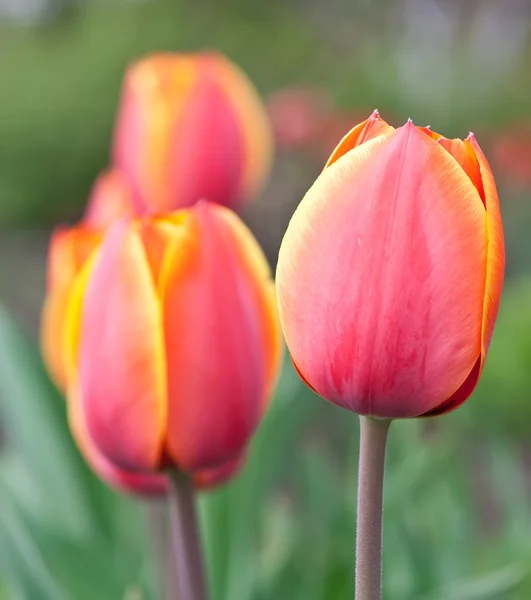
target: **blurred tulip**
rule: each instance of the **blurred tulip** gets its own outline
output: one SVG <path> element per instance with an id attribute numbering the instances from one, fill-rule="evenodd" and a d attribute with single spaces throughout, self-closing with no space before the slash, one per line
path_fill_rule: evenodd
<path id="1" fill-rule="evenodd" d="M 281 323 L 294 364 L 305 381 L 321 396 L 333 403 L 366 416 L 393 418 L 441 414 L 453 410 L 466 400 L 475 387 L 483 367 L 498 310 L 504 271 L 503 233 L 495 184 L 488 164 L 474 136 L 450 140 L 410 122 L 396 130 L 375 114 L 351 130 L 337 146 L 326 166 L 293 215 L 280 250 L 277 274 L 277 292 Z"/>
<path id="2" fill-rule="evenodd" d="M 71 424 L 79 444 L 100 473 L 111 467 L 110 480 L 115 472 L 138 477 L 173 467 L 190 474 L 198 487 L 212 487 L 228 479 L 239 469 L 248 443 L 265 410 L 278 374 L 282 347 L 270 270 L 259 246 L 242 222 L 228 209 L 202 201 L 190 209 L 184 209 L 169 216 L 137 220 L 123 219 L 113 225 L 74 281 L 69 297 L 66 315 L 64 356 Z"/>
<path id="3" fill-rule="evenodd" d="M 343 110 L 336 106 L 330 93 L 323 89 L 316 86 L 292 86 L 282 88 L 274 92 L 268 97 L 267 106 L 274 134 L 276 146 L 282 150 L 293 150 L 298 151 L 310 158 L 321 161 L 325 160 L 336 146 L 339 138 L 355 124 L 359 122 L 362 114 L 360 110 Z"/>
<path id="4" fill-rule="evenodd" d="M 501 177 L 504 181 L 511 185 L 524 188 L 531 186 L 531 124 L 527 123 L 518 123 L 518 125 L 512 127 L 498 134 L 492 145 L 492 160 L 495 173 Z"/>
<path id="5" fill-rule="evenodd" d="M 331 96 L 324 90 L 318 87 L 305 86 L 280 88 L 268 97 L 267 106 L 274 134 L 276 145 L 281 149 L 303 148 L 307 144 L 313 141 L 316 129 L 324 116 L 330 114 L 333 109 L 333 102 Z"/>
<path id="6" fill-rule="evenodd" d="M 266 112 L 255 89 L 242 71 L 224 56 L 213 51 L 195 54 L 179 54 L 163 53 L 151 55 L 132 65 L 126 73 L 116 124 L 113 153 L 114 164 L 125 173 L 134 186 L 137 211 L 163 212 L 193 205 L 197 200 L 205 199 L 237 210 L 260 192 L 270 168 L 272 153 L 272 137 Z"/>

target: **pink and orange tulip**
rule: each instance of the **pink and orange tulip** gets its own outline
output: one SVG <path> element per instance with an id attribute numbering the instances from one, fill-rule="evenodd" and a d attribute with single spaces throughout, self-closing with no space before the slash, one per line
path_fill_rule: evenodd
<path id="1" fill-rule="evenodd" d="M 272 136 L 265 108 L 251 82 L 237 66 L 220 54 L 212 52 L 193 54 L 160 53 L 151 55 L 130 66 L 125 77 L 114 137 L 113 162 L 131 181 L 134 191 L 134 199 L 137 212 L 164 212 L 190 206 L 202 199 L 240 210 L 245 202 L 259 194 L 270 168 L 272 153 Z"/>
<path id="2" fill-rule="evenodd" d="M 303 379 L 321 396 L 333 403 L 365 416 L 396 418 L 443 414 L 461 405 L 473 391 L 483 369 L 499 305 L 504 273 L 504 242 L 496 186 L 486 159 L 472 133 L 466 140 L 448 139 L 426 128 L 416 127 L 410 122 L 396 130 L 375 114 L 352 129 L 334 150 L 326 166 L 293 215 L 280 250 L 277 274 L 277 293 L 281 323 L 292 359 Z"/>
<path id="3" fill-rule="evenodd" d="M 62 364 L 66 385 L 71 426 L 80 447 L 94 469 L 108 481 L 123 488 L 159 486 L 157 482 L 148 478 L 169 468 L 177 468 L 191 476 L 198 487 L 212 487 L 230 478 L 242 464 L 248 443 L 266 409 L 278 374 L 282 347 L 272 280 L 264 255 L 249 231 L 230 209 L 204 202 L 167 216 L 138 219 L 121 219 L 111 227 L 75 276 L 67 300 L 63 329 Z"/>

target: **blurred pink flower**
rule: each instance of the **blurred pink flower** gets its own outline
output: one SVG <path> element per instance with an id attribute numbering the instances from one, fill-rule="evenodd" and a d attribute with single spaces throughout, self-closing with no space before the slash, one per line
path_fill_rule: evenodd
<path id="1" fill-rule="evenodd" d="M 491 152 L 493 168 L 498 177 L 517 187 L 527 187 L 531 186 L 531 123 L 516 123 L 498 134 L 492 143 Z"/>

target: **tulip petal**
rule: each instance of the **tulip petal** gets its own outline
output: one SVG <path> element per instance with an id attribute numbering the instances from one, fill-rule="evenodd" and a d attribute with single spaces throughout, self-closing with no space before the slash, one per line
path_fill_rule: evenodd
<path id="1" fill-rule="evenodd" d="M 61 340 L 63 355 L 64 369 L 67 382 L 79 381 L 79 349 L 81 333 L 83 298 L 87 287 L 87 283 L 93 271 L 95 263 L 99 257 L 99 246 L 86 261 L 71 285 L 64 313 L 64 325 Z"/>
<path id="2" fill-rule="evenodd" d="M 276 299 L 276 292 L 269 264 L 261 248 L 251 232 L 232 210 L 218 209 L 218 214 L 230 228 L 239 253 L 239 264 L 251 283 L 251 287 L 255 292 L 255 302 L 261 313 L 260 323 L 263 342 L 262 356 L 265 364 L 266 384 L 265 401 L 269 400 L 277 382 L 284 353 L 284 344 L 278 314 Z"/>
<path id="3" fill-rule="evenodd" d="M 485 197 L 479 163 L 470 140 L 448 139 L 440 137 L 439 144 L 444 147 L 454 158 L 467 174 L 478 191 L 483 203 L 485 202 Z"/>
<path id="4" fill-rule="evenodd" d="M 157 53 L 149 56 L 131 66 L 126 73 L 114 136 L 113 153 L 113 162 L 127 177 L 133 186 L 135 206 L 138 212 L 151 211 L 163 211 L 182 204 L 172 197 L 173 190 L 168 184 L 168 174 L 176 167 L 167 160 L 174 142 L 170 134 L 174 129 L 176 116 L 187 99 L 197 79 L 197 71 L 193 60 L 188 55 L 176 55 L 168 53 Z"/>
<path id="5" fill-rule="evenodd" d="M 214 55 L 220 71 L 219 84 L 233 110 L 237 120 L 242 137 L 244 167 L 240 178 L 238 198 L 242 201 L 256 197 L 260 191 L 270 170 L 273 157 L 273 135 L 271 126 L 261 100 L 257 91 L 245 74 L 236 64 L 220 55 Z"/>
<path id="6" fill-rule="evenodd" d="M 394 128 L 390 126 L 381 118 L 376 109 L 368 119 L 357 125 L 346 134 L 332 153 L 325 166 L 328 167 L 351 150 L 364 143 L 381 135 L 388 135 L 394 131 Z"/>
<path id="7" fill-rule="evenodd" d="M 55 383 L 62 392 L 66 391 L 67 376 L 63 346 L 65 316 L 73 283 L 84 262 L 97 245 L 101 238 L 99 234 L 85 228 L 79 227 L 70 229 L 60 228 L 54 231 L 50 243 L 48 259 L 47 280 L 47 291 L 41 319 L 41 343 L 43 355 L 48 370 Z"/>
<path id="8" fill-rule="evenodd" d="M 182 207 L 191 206 L 198 200 L 203 199 L 220 204 L 224 204 L 239 197 L 239 189 L 244 159 L 244 142 L 236 116 L 223 90 L 205 67 L 203 72 L 183 105 L 171 131 L 172 144 L 170 148 L 167 180 L 172 191 L 167 204 L 158 208 L 166 210 L 176 206 Z M 179 198 L 177 206 L 172 199 Z"/>
<path id="9" fill-rule="evenodd" d="M 294 214 L 280 250 L 277 283 L 281 323 L 293 359 L 305 379 L 326 399 L 362 414 L 386 417 L 411 417 L 430 411 L 450 397 L 466 381 L 480 353 L 481 321 L 485 281 L 486 242 L 485 237 L 485 210 L 474 186 L 454 159 L 433 139 L 409 123 L 389 136 L 380 136 L 350 151 L 322 173 Z"/>
<path id="10" fill-rule="evenodd" d="M 487 241 L 486 287 L 483 314 L 482 337 L 482 357 L 484 362 L 490 343 L 499 306 L 504 276 L 505 260 L 504 237 L 498 196 L 495 181 L 488 163 L 474 135 L 469 135 L 469 141 L 475 152 L 479 165 L 485 196 Z"/>
<path id="11" fill-rule="evenodd" d="M 433 139 L 437 141 L 441 139 L 446 139 L 445 137 L 440 134 L 431 130 L 430 126 L 417 126 L 418 130 L 423 132 Z"/>
<path id="12" fill-rule="evenodd" d="M 442 144 L 456 159 L 467 173 L 478 190 L 487 210 L 487 250 L 486 273 L 486 287 L 482 326 L 482 336 L 481 355 L 470 374 L 460 388 L 447 400 L 423 416 L 434 416 L 448 413 L 454 410 L 464 403 L 474 390 L 479 380 L 484 365 L 498 310 L 503 283 L 505 261 L 503 231 L 497 193 L 494 180 L 489 166 L 472 133 L 469 138 L 462 142 L 458 140 L 445 140 L 451 144 Z"/>
<path id="13" fill-rule="evenodd" d="M 79 368 L 83 407 L 89 433 L 101 453 L 117 466 L 126 470 L 141 471 L 156 468 L 160 461 L 166 421 L 165 364 L 163 351 L 161 313 L 149 264 L 138 233 L 125 219 L 112 227 L 106 235 L 86 287 L 83 299 L 79 353 Z"/>
<path id="14" fill-rule="evenodd" d="M 169 248 L 164 273 L 160 278 L 159 291 L 163 307 L 168 379 L 168 405 L 167 452 L 182 469 L 189 472 L 216 467 L 237 457 L 243 450 L 263 413 L 266 376 L 262 352 L 265 344 L 261 330 L 262 306 L 256 302 L 255 282 L 249 278 L 241 263 L 241 259 L 231 231 L 219 214 L 221 208 L 202 201 L 189 211 L 192 216 L 185 225 L 190 235 L 176 234 L 176 243 Z"/>
<path id="15" fill-rule="evenodd" d="M 203 491 L 208 491 L 226 483 L 238 474 L 242 468 L 245 460 L 245 455 L 242 455 L 233 460 L 213 469 L 202 470 L 194 473 L 193 479 L 195 487 Z"/>
<path id="16" fill-rule="evenodd" d="M 78 384 L 72 384 L 68 396 L 68 418 L 71 431 L 81 453 L 94 472 L 105 482 L 123 492 L 152 496 L 161 496 L 167 494 L 169 490 L 169 484 L 166 476 L 161 474 L 150 474 L 130 472 L 116 467 L 100 453 L 90 437 L 85 422 Z"/>
<path id="17" fill-rule="evenodd" d="M 421 415 L 425 417 L 437 416 L 451 412 L 456 409 L 467 400 L 474 390 L 479 380 L 482 368 L 482 359 L 479 357 L 470 373 L 464 382 L 452 396 L 433 409 Z"/>

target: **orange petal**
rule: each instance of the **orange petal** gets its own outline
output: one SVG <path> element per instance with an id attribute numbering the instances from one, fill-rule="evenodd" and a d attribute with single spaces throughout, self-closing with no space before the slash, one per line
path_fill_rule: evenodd
<path id="1" fill-rule="evenodd" d="M 132 190 L 125 176 L 116 169 L 112 169 L 101 174 L 96 180 L 89 197 L 88 204 L 83 220 L 85 225 L 94 229 L 104 231 L 118 219 L 124 217 L 132 217 L 135 212 L 133 205 L 133 195 Z"/>
<path id="2" fill-rule="evenodd" d="M 381 119 L 376 109 L 369 118 L 356 126 L 346 134 L 332 153 L 325 166 L 328 167 L 335 162 L 341 157 L 354 148 L 372 139 L 381 135 L 389 135 L 394 129 Z"/>
<path id="3" fill-rule="evenodd" d="M 445 137 L 440 134 L 431 130 L 431 129 L 428 125 L 427 127 L 417 126 L 417 129 L 423 132 L 429 136 L 433 139 L 437 141 L 441 139 L 446 139 Z"/>
<path id="4" fill-rule="evenodd" d="M 492 335 L 497 314 L 503 285 L 505 262 L 504 236 L 498 196 L 495 182 L 489 165 L 474 135 L 472 133 L 469 137 L 469 142 L 475 152 L 479 165 L 485 197 L 487 240 L 487 251 L 485 295 L 483 311 L 482 336 L 482 363 L 485 359 Z"/>
<path id="5" fill-rule="evenodd" d="M 254 279 L 248 275 L 249 262 L 243 264 L 239 246 L 232 229 L 221 215 L 223 210 L 215 205 L 201 202 L 189 211 L 190 218 L 176 227 L 175 244 L 169 250 L 159 285 L 163 308 L 168 372 L 168 413 L 167 452 L 182 469 L 189 472 L 213 468 L 232 460 L 241 454 L 259 422 L 264 410 L 268 373 L 267 360 L 264 353 L 270 342 L 264 324 L 268 304 L 267 291 L 257 289 L 258 274 Z"/>
<path id="6" fill-rule="evenodd" d="M 70 428 L 81 453 L 89 465 L 104 482 L 124 492 L 149 496 L 160 496 L 168 493 L 169 487 L 167 476 L 160 474 L 150 474 L 130 472 L 120 469 L 115 466 L 100 453 L 90 437 L 84 419 L 78 384 L 73 384 L 68 395 L 68 415 Z"/>
<path id="7" fill-rule="evenodd" d="M 126 470 L 139 471 L 156 468 L 160 461 L 165 430 L 166 416 L 165 368 L 161 314 L 148 261 L 135 225 L 121 220 L 109 230 L 102 243 L 96 262 L 90 275 L 83 298 L 79 352 L 79 377 L 88 431 L 99 451 L 115 465 Z"/>
<path id="8" fill-rule="evenodd" d="M 64 315 L 64 325 L 62 335 L 63 360 L 66 382 L 79 381 L 79 350 L 81 331 L 83 300 L 89 278 L 99 257 L 99 246 L 85 262 L 72 283 L 65 308 Z"/>
<path id="9" fill-rule="evenodd" d="M 155 53 L 148 56 L 130 66 L 125 75 L 113 141 L 113 162 L 127 177 L 133 187 L 135 205 L 138 211 L 159 211 L 179 206 L 179 199 L 174 197 L 168 181 L 169 174 L 174 167 L 169 161 L 173 140 L 176 119 L 197 78 L 197 71 L 193 61 L 188 55 L 165 53 Z"/>
<path id="10" fill-rule="evenodd" d="M 73 282 L 87 257 L 96 246 L 100 239 L 100 235 L 90 230 L 80 227 L 70 229 L 60 228 L 55 230 L 50 241 L 47 271 L 47 290 L 41 318 L 41 344 L 43 356 L 48 370 L 52 378 L 60 390 L 65 391 L 66 387 L 66 375 L 63 350 L 63 341 L 66 309 Z"/>
<path id="11" fill-rule="evenodd" d="M 452 139 L 440 138 L 439 142 L 454 158 L 467 174 L 478 191 L 483 202 L 485 202 L 485 196 L 479 164 L 476 154 L 470 140 L 463 141 L 459 139 Z"/>
<path id="12" fill-rule="evenodd" d="M 485 211 L 476 190 L 454 159 L 435 141 L 409 123 L 389 136 L 380 136 L 351 151 L 324 170 L 294 213 L 281 247 L 277 273 L 277 291 L 282 327 L 294 361 L 306 380 L 326 399 L 362 414 L 391 418 L 416 416 L 433 409 L 454 394 L 470 374 L 481 351 L 481 318 L 485 284 L 486 245 L 485 232 Z"/>

